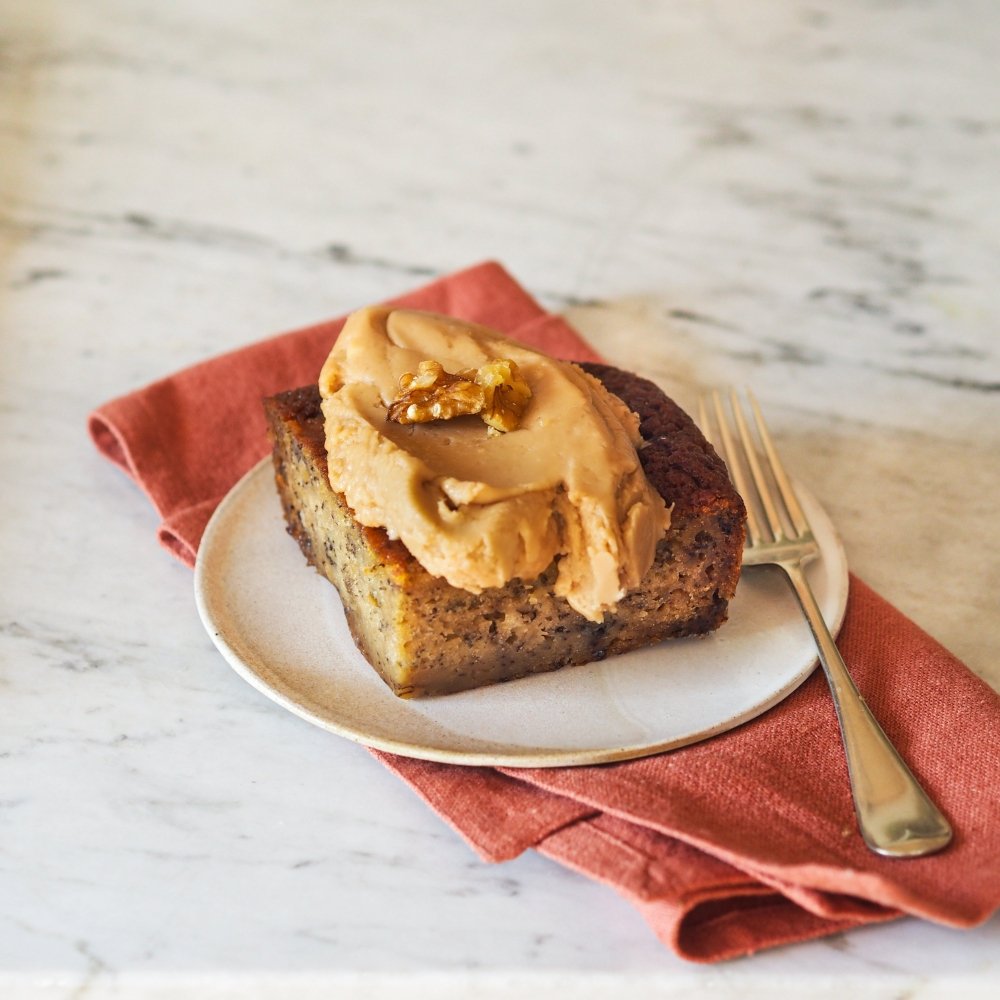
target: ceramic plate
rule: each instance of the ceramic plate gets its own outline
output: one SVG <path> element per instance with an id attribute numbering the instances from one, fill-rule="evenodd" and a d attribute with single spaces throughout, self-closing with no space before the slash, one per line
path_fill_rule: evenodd
<path id="1" fill-rule="evenodd" d="M 392 694 L 354 646 L 336 590 L 309 566 L 286 531 L 268 459 L 241 480 L 215 512 L 201 543 L 195 577 L 197 604 L 204 624 L 221 653 L 242 677 L 283 707 L 332 732 L 365 745 L 408 756 L 469 765 L 556 766 L 599 763 L 644 756 L 712 737 L 768 710 L 801 684 L 815 667 L 816 655 L 810 632 L 779 569 L 759 568 L 746 571 L 731 606 L 729 623 L 709 637 L 676 640 L 595 663 L 434 699 L 402 700 Z M 808 566 L 810 581 L 833 632 L 840 627 L 847 601 L 847 561 L 831 522 L 813 497 L 801 490 L 801 498 L 821 547 L 821 557 Z"/>

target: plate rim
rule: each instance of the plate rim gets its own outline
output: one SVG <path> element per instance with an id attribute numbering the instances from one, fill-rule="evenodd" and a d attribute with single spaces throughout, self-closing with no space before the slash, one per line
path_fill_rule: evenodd
<path id="1" fill-rule="evenodd" d="M 208 586 L 210 559 L 216 539 L 225 530 L 231 509 L 245 499 L 243 495 L 272 464 L 271 456 L 265 456 L 243 475 L 220 502 L 206 526 L 199 545 L 195 563 L 194 584 L 197 612 L 214 645 L 233 670 L 256 690 L 289 712 L 316 726 L 369 749 L 427 761 L 462 765 L 519 768 L 544 768 L 609 764 L 651 756 L 712 739 L 760 716 L 785 700 L 813 674 L 818 665 L 818 656 L 762 700 L 704 730 L 652 743 L 573 749 L 529 748 L 519 751 L 462 750 L 365 734 L 353 727 L 313 711 L 290 695 L 291 686 L 268 680 L 255 670 L 217 627 Z M 814 503 L 829 524 L 832 545 L 821 548 L 820 559 L 836 558 L 834 573 L 838 595 L 835 619 L 827 623 L 834 637 L 839 631 L 846 615 L 849 570 L 842 540 L 819 501 L 796 481 L 796 489 Z M 743 567 L 754 572 L 781 572 L 773 567 Z M 339 602 L 336 588 L 317 573 Z M 303 562 L 303 572 L 317 572 L 308 564 Z"/>

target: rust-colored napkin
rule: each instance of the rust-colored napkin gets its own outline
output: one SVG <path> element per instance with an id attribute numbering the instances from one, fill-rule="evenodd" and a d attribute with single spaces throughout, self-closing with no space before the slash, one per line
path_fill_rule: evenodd
<path id="1" fill-rule="evenodd" d="M 866 699 L 892 739 L 955 827 L 955 841 L 944 853 L 924 859 L 886 860 L 867 851 L 856 829 L 835 715 L 821 675 L 815 675 L 785 701 L 759 718 L 713 740 L 654 757 L 612 765 L 555 769 L 505 769 L 438 764 L 377 753 L 485 858 L 500 862 L 533 847 L 564 865 L 612 886 L 635 904 L 661 939 L 685 958 L 709 962 L 909 914 L 961 928 L 985 921 L 1000 903 L 1000 698 L 947 651 L 854 577 L 839 645 Z M 101 406 L 90 417 L 89 430 L 98 448 L 139 483 L 161 516 L 160 540 L 190 566 L 208 518 L 231 485 L 268 451 L 260 402 L 263 396 L 314 380 L 343 321 L 337 320 L 279 336 L 195 366 Z M 566 323 L 546 313 L 498 264 L 486 263 L 435 282 L 393 301 L 483 322 L 565 359 L 596 359 L 596 355 Z"/>

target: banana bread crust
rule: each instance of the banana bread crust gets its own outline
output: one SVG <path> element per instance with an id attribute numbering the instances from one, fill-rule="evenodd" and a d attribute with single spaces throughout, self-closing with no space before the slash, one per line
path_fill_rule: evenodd
<path id="1" fill-rule="evenodd" d="M 657 548 L 654 564 L 639 587 L 628 593 L 600 624 L 589 621 L 552 593 L 555 564 L 534 581 L 515 580 L 475 596 L 428 574 L 400 541 L 391 539 L 383 529 L 358 525 L 345 501 L 329 486 L 321 399 L 315 385 L 294 389 L 265 400 L 277 484 L 289 533 L 295 538 L 308 561 L 338 589 L 356 645 L 397 695 L 408 697 L 443 694 L 595 660 L 674 637 L 706 634 L 723 624 L 738 581 L 744 540 L 745 510 L 721 460 L 687 414 L 651 382 L 609 365 L 581 364 L 639 415 L 643 444 L 638 453 L 648 479 L 672 508 L 671 526 Z"/>

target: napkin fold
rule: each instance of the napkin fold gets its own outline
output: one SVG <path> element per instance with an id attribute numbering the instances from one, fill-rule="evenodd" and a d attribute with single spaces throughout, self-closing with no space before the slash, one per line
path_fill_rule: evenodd
<path id="1" fill-rule="evenodd" d="M 909 915 L 960 928 L 986 921 L 1000 903 L 1000 697 L 911 621 L 852 575 L 847 611 L 838 645 L 876 717 L 955 828 L 955 840 L 943 853 L 922 859 L 885 859 L 868 851 L 857 832 L 835 714 L 822 677 L 817 673 L 769 713 L 711 740 L 652 757 L 610 765 L 547 769 L 462 767 L 371 751 L 405 781 L 487 861 L 504 861 L 530 848 L 615 889 L 636 906 L 659 938 L 685 959 L 714 961 Z M 193 566 L 202 533 L 215 507 L 240 477 L 268 452 L 261 397 L 315 380 L 344 319 L 286 333 L 198 364 L 100 406 L 89 416 L 89 432 L 97 448 L 136 481 L 160 514 L 159 540 L 178 558 Z M 564 320 L 546 313 L 502 267 L 491 261 L 448 276 L 393 300 L 396 304 L 446 313 L 491 326 L 556 356 L 576 360 L 601 360 Z"/>

